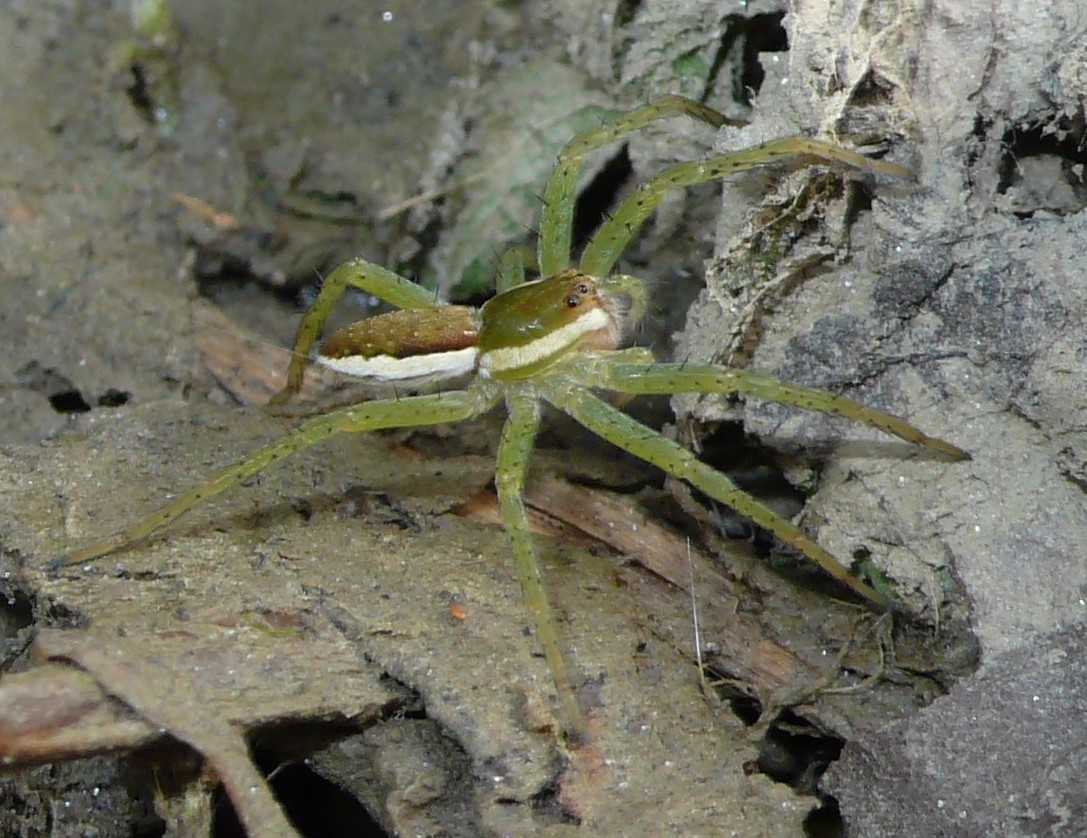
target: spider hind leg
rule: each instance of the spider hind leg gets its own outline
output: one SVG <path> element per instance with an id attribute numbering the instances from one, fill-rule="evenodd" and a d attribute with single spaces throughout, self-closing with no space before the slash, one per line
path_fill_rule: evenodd
<path id="1" fill-rule="evenodd" d="M 390 270 L 357 257 L 339 265 L 324 281 L 317 297 L 301 320 L 297 331 L 285 387 L 271 398 L 270 404 L 278 405 L 286 402 L 301 389 L 309 353 L 325 321 L 344 292 L 351 287 L 367 292 L 400 309 L 420 308 L 438 305 L 433 293 Z"/>
<path id="2" fill-rule="evenodd" d="M 486 411 L 497 398 L 489 389 L 479 387 L 468 390 L 399 399 L 364 402 L 315 417 L 237 462 L 218 470 L 203 482 L 181 494 L 172 502 L 151 513 L 125 530 L 86 545 L 60 558 L 56 563 L 56 567 L 82 564 L 140 543 L 196 506 L 237 486 L 259 472 L 336 434 L 364 432 L 393 427 L 405 427 L 456 422 Z"/>
<path id="3" fill-rule="evenodd" d="M 568 734 L 579 737 L 583 734 L 583 721 L 560 647 L 554 618 L 532 541 L 523 500 L 523 493 L 528 461 L 540 421 L 540 406 L 537 394 L 527 390 L 511 390 L 506 397 L 508 416 L 499 446 L 495 476 L 501 516 L 510 540 L 516 572 L 526 606 L 534 619 L 538 639 L 557 690 L 564 725 Z"/>
<path id="4" fill-rule="evenodd" d="M 715 500 L 728 506 L 789 545 L 801 551 L 831 576 L 845 585 L 877 609 L 884 610 L 891 606 L 888 598 L 855 576 L 832 555 L 791 522 L 781 517 L 735 485 L 727 476 L 702 462 L 688 449 L 654 431 L 623 412 L 609 405 L 582 387 L 550 387 L 545 395 L 547 399 L 598 436 L 673 476 L 690 484 Z"/>

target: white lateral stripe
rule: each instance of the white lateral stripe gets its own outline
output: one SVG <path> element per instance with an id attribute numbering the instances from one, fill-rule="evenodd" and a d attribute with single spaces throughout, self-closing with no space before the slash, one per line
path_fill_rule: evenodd
<path id="1" fill-rule="evenodd" d="M 384 355 L 369 358 L 357 355 L 338 358 L 318 356 L 317 361 L 327 368 L 356 377 L 384 381 L 402 380 L 427 377 L 450 378 L 471 372 L 475 368 L 478 351 L 476 347 L 467 347 L 462 349 L 439 352 L 401 358 Z"/>
<path id="2" fill-rule="evenodd" d="M 484 353 L 480 360 L 480 368 L 490 372 L 501 372 L 528 366 L 557 353 L 586 334 L 611 326 L 611 316 L 602 308 L 594 308 L 573 321 L 546 335 L 522 346 L 494 349 Z"/>

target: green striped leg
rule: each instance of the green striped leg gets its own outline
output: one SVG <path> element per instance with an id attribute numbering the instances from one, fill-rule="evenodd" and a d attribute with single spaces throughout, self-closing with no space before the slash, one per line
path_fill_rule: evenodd
<path id="1" fill-rule="evenodd" d="M 624 394 L 670 394 L 688 392 L 729 394 L 736 393 L 837 416 L 863 423 L 914 444 L 932 449 L 955 461 L 971 459 L 969 453 L 943 440 L 929 436 L 898 417 L 828 392 L 787 383 L 767 375 L 709 364 L 693 364 L 617 361 L 605 354 L 584 359 L 575 369 L 579 381 L 587 386 L 603 388 Z M 633 350 L 622 353 L 626 358 L 645 357 L 645 350 Z"/>
<path id="2" fill-rule="evenodd" d="M 545 398 L 597 435 L 671 475 L 687 482 L 715 500 L 728 506 L 770 532 L 783 542 L 801 551 L 829 574 L 879 609 L 888 608 L 889 599 L 852 575 L 837 559 L 798 528 L 741 490 L 725 475 L 702 462 L 689 450 L 659 434 L 621 411 L 608 405 L 585 389 L 554 386 L 545 390 Z"/>
<path id="3" fill-rule="evenodd" d="M 82 564 L 136 544 L 177 519 L 194 507 L 236 486 L 264 469 L 336 434 L 365 432 L 385 429 L 457 422 L 487 410 L 497 400 L 488 388 L 476 387 L 467 390 L 398 399 L 364 402 L 307 420 L 297 428 L 256 451 L 237 463 L 218 470 L 202 483 L 181 494 L 172 502 L 147 516 L 126 530 L 89 544 L 66 555 L 57 562 L 61 566 Z"/>
<path id="4" fill-rule="evenodd" d="M 538 638 L 557 690 L 563 721 L 569 735 L 579 737 L 584 733 L 582 719 L 559 645 L 555 622 L 542 577 L 529 530 L 523 499 L 523 492 L 528 462 L 540 420 L 540 404 L 536 394 L 525 390 L 511 389 L 506 398 L 508 414 L 497 455 L 496 484 L 501 516 L 510 539 L 516 572 L 526 606 L 534 619 Z"/>
<path id="5" fill-rule="evenodd" d="M 678 115 L 687 115 L 716 127 L 727 123 L 741 125 L 745 123 L 730 120 L 720 113 L 693 100 L 674 95 L 662 97 L 599 126 L 579 133 L 562 150 L 545 190 L 539 228 L 538 250 L 540 274 L 546 278 L 554 275 L 570 266 L 573 214 L 582 157 L 656 121 Z M 602 276 L 607 272 L 596 273 L 585 271 L 594 276 Z"/>
<path id="6" fill-rule="evenodd" d="M 283 389 L 272 397 L 269 404 L 282 404 L 299 391 L 302 384 L 309 353 L 320 332 L 322 326 L 337 301 L 349 287 L 357 288 L 401 309 L 428 307 L 441 304 L 432 292 L 389 270 L 357 257 L 339 265 L 324 281 L 316 299 L 303 317 L 297 332 L 287 376 L 287 382 Z"/>
<path id="7" fill-rule="evenodd" d="M 522 246 L 515 246 L 505 249 L 498 260 L 496 283 L 496 293 L 501 294 L 525 282 L 525 275 L 526 267 L 533 267 L 535 263 L 535 257 L 530 250 Z"/>
<path id="8" fill-rule="evenodd" d="M 761 166 L 788 161 L 805 164 L 839 164 L 861 170 L 899 177 L 909 177 L 909 170 L 897 165 L 869 158 L 831 143 L 799 136 L 770 141 L 761 145 L 705 159 L 674 164 L 640 185 L 596 230 L 582 254 L 581 269 L 590 276 L 604 276 L 610 271 L 626 246 L 668 191 L 721 179 L 735 173 Z"/>

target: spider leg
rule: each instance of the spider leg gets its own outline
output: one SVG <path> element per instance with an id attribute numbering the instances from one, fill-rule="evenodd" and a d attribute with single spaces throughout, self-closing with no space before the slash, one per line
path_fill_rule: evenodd
<path id="1" fill-rule="evenodd" d="M 407 398 L 372 401 L 349 406 L 311 419 L 236 463 L 214 472 L 207 480 L 181 494 L 171 503 L 148 515 L 126 530 L 89 544 L 60 558 L 56 565 L 64 566 L 84 563 L 138 543 L 198 505 L 234 487 L 270 466 L 338 433 L 354 433 L 385 429 L 457 422 L 485 411 L 497 400 L 491 387 L 473 387 L 466 390 Z"/>
<path id="2" fill-rule="evenodd" d="M 496 293 L 501 294 L 525 282 L 525 275 L 526 265 L 534 264 L 534 256 L 526 248 L 518 246 L 506 248 L 499 258 L 498 263 L 496 281 Z"/>
<path id="3" fill-rule="evenodd" d="M 714 393 L 737 393 L 858 421 L 914 444 L 932 449 L 955 461 L 970 460 L 970 454 L 947 442 L 927 435 L 899 417 L 871 408 L 847 398 L 820 390 L 787 383 L 769 376 L 742 369 L 735 369 L 711 364 L 649 363 L 633 363 L 601 354 L 583 359 L 574 369 L 581 384 L 627 394 L 669 394 L 685 392 Z"/>
<path id="4" fill-rule="evenodd" d="M 309 353 L 320 332 L 321 327 L 336 303 L 349 286 L 358 288 L 400 309 L 421 308 L 440 304 L 432 292 L 387 269 L 356 257 L 340 265 L 324 280 L 317 297 L 300 322 L 287 375 L 287 382 L 283 389 L 272 397 L 269 404 L 282 404 L 300 390 Z"/>
<path id="5" fill-rule="evenodd" d="M 544 392 L 545 398 L 603 439 L 699 489 L 712 498 L 728 506 L 791 546 L 801 551 L 827 572 L 877 608 L 886 609 L 890 603 L 886 597 L 855 577 L 837 559 L 789 521 L 781 517 L 736 486 L 727 476 L 702 462 L 690 451 L 606 403 L 582 387 L 570 387 L 568 381 L 547 388 Z"/>
<path id="6" fill-rule="evenodd" d="M 734 173 L 761 166 L 788 161 L 804 164 L 840 164 L 856 169 L 899 177 L 909 177 L 909 169 L 894 164 L 869 158 L 831 143 L 800 136 L 795 136 L 770 141 L 754 147 L 727 153 L 702 160 L 673 164 L 639 186 L 596 230 L 582 254 L 581 269 L 590 276 L 603 276 L 609 273 L 625 247 L 669 190 L 708 182 L 724 178 Z M 541 242 L 544 227 L 541 223 Z"/>
<path id="7" fill-rule="evenodd" d="M 545 190 L 539 228 L 538 254 L 541 277 L 550 277 L 569 267 L 571 255 L 572 227 L 577 184 L 581 171 L 581 159 L 585 154 L 603 147 L 657 120 L 684 114 L 717 127 L 727 124 L 742 125 L 747 123 L 730 119 L 716 111 L 693 100 L 675 95 L 661 97 L 601 125 L 577 134 L 563 149 Z"/>
<path id="8" fill-rule="evenodd" d="M 496 485 L 502 521 L 510 538 L 516 572 L 526 606 L 534 618 L 538 638 L 557 690 L 562 713 L 569 733 L 577 735 L 582 732 L 582 719 L 559 645 L 554 619 L 531 538 L 522 496 L 529 457 L 540 421 L 540 402 L 535 392 L 515 389 L 507 393 L 506 401 L 508 412 L 497 455 Z"/>

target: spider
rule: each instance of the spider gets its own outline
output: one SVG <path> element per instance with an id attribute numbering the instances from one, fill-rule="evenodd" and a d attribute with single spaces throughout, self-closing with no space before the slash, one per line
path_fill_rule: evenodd
<path id="1" fill-rule="evenodd" d="M 451 423 L 479 415 L 504 402 L 507 416 L 498 448 L 495 475 L 499 505 L 523 595 L 556 688 L 562 721 L 571 734 L 580 730 L 582 717 L 569 677 L 527 524 L 522 492 L 544 401 L 553 405 L 603 439 L 701 490 L 797 549 L 871 605 L 886 609 L 889 599 L 858 578 L 794 524 L 771 511 L 682 446 L 642 424 L 592 392 L 600 389 L 628 395 L 691 392 L 745 395 L 845 417 L 934 450 L 951 460 L 968 459 L 967 452 L 915 429 L 904 420 L 831 393 L 790 384 L 754 372 L 706 363 L 661 363 L 644 348 L 620 348 L 624 333 L 646 313 L 647 291 L 641 279 L 612 272 L 619 255 L 668 190 L 713 181 L 750 168 L 784 161 L 835 165 L 900 177 L 908 171 L 823 141 L 796 136 L 701 160 L 673 164 L 637 188 L 592 235 L 577 267 L 570 266 L 573 209 L 583 156 L 659 119 L 684 114 L 720 128 L 726 117 L 692 100 L 669 95 L 576 135 L 563 149 L 544 193 L 537 254 L 539 280 L 526 281 L 524 259 L 512 251 L 499 260 L 496 295 L 479 308 L 438 303 L 426 289 L 384 268 L 357 258 L 334 269 L 299 325 L 285 388 L 272 401 L 287 401 L 301 387 L 308 356 L 332 307 L 348 287 L 360 288 L 398 309 L 355 323 L 328 336 L 319 347 L 317 362 L 350 375 L 388 383 L 475 376 L 465 388 L 399 398 L 365 401 L 317 415 L 242 460 L 220 470 L 126 530 L 67 554 L 59 564 L 77 565 L 135 545 L 201 503 L 236 486 L 267 467 L 336 434 Z"/>

